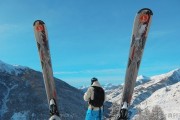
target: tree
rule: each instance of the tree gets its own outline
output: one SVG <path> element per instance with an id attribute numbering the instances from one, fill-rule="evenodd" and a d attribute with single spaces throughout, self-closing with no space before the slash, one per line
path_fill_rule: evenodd
<path id="1" fill-rule="evenodd" d="M 147 109 L 146 109 L 142 111 L 142 109 L 138 108 L 138 113 L 139 113 L 138 117 L 135 118 L 135 120 L 150 120 L 150 118 L 151 112 Z"/>
<path id="2" fill-rule="evenodd" d="M 150 115 L 150 119 L 153 120 L 166 120 L 165 114 L 164 113 L 161 107 L 157 105 L 155 106 L 154 106 Z"/>
<path id="3" fill-rule="evenodd" d="M 137 108 L 138 114 L 136 118 L 134 119 L 137 120 L 166 120 L 165 114 L 163 112 L 162 108 L 159 106 L 157 105 L 153 107 L 152 111 L 150 111 L 150 110 L 146 108 L 145 110 L 140 109 L 142 108 Z"/>

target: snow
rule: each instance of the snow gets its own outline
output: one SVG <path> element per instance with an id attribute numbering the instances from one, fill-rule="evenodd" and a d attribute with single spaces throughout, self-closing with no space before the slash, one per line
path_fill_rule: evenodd
<path id="1" fill-rule="evenodd" d="M 147 108 L 151 110 L 153 106 L 158 105 L 161 107 L 165 114 L 167 118 L 167 120 L 180 120 L 180 90 L 180 69 L 176 69 L 167 73 L 150 77 L 148 77 L 141 75 L 137 77 L 137 84 L 134 90 L 134 93 L 132 98 L 132 102 L 134 106 L 143 109 Z M 109 83 L 104 85 L 103 86 L 103 87 L 106 91 L 106 100 L 110 102 L 119 104 L 120 102 L 121 97 L 122 93 L 122 85 L 114 85 Z M 0 72 L 4 72 L 10 74 L 17 75 L 22 73 L 27 67 L 20 66 L 16 65 L 10 65 L 5 63 L 0 60 Z M 7 90 L 5 94 L 3 94 L 2 105 L 0 109 L 1 116 L 0 117 L 4 115 L 8 110 L 7 104 L 9 96 L 9 93 L 15 88 L 19 86 L 17 85 L 13 85 L 10 87 L 6 86 L 4 82 L 0 82 L 6 89 Z M 14 113 L 10 120 L 12 120 L 29 119 L 25 117 L 30 113 L 27 111 L 20 111 L 22 112 L 18 112 Z M 83 86 L 79 89 L 83 90 L 86 90 L 89 86 Z M 172 84 L 168 84 L 168 82 L 170 83 Z"/>
<path id="2" fill-rule="evenodd" d="M 79 89 L 86 89 L 90 86 L 89 85 L 85 86 L 87 85 L 82 85 L 84 86 L 80 86 Z"/>
<path id="3" fill-rule="evenodd" d="M 169 72 L 164 74 L 158 75 L 151 77 L 151 79 L 154 79 L 159 80 L 164 79 L 171 76 L 175 73 L 177 73 L 178 76 L 180 76 L 180 69 L 177 69 L 173 70 Z"/>
<path id="4" fill-rule="evenodd" d="M 119 87 L 119 85 L 116 85 L 109 83 L 106 84 L 101 86 L 104 88 L 105 92 L 109 92 L 108 91 Z"/>
<path id="5" fill-rule="evenodd" d="M 104 92 L 109 92 L 107 91 L 112 90 L 119 87 L 119 85 L 115 85 L 110 83 L 106 83 L 108 84 L 102 85 L 102 88 L 106 91 Z M 91 86 L 87 85 L 88 86 L 83 85 L 84 86 L 79 87 L 80 90 L 84 92 L 88 91 L 86 90 Z"/>
<path id="6" fill-rule="evenodd" d="M 148 98 L 136 107 L 141 107 L 139 108 L 143 109 L 147 108 L 152 109 L 153 106 L 158 105 L 161 107 L 165 114 L 168 120 L 174 119 L 175 117 L 175 116 L 180 119 L 180 98 L 179 100 L 180 96 L 180 82 L 177 83 L 168 87 L 168 89 L 167 89 L 164 87 L 156 91 Z M 175 115 L 174 117 L 172 116 Z M 171 116 L 173 117 L 170 117 Z"/>
<path id="7" fill-rule="evenodd" d="M 27 69 L 27 67 L 16 65 L 11 65 L 7 64 L 0 60 L 0 72 L 5 72 L 11 74 L 15 74 L 16 75 L 21 74 L 24 69 Z"/>
<path id="8" fill-rule="evenodd" d="M 145 76 L 142 75 L 138 76 L 136 81 L 142 80 L 146 80 L 150 79 L 150 78 L 146 76 Z"/>
<path id="9" fill-rule="evenodd" d="M 0 81 L 0 84 L 2 84 L 6 87 L 7 91 L 7 92 L 8 93 L 4 94 L 4 98 L 2 100 L 2 105 L 0 109 L 0 116 L 3 116 L 8 110 L 7 104 L 9 100 L 9 95 L 12 90 L 16 87 L 18 87 L 18 85 L 13 85 L 12 87 L 8 87 L 5 83 Z"/>
<path id="10" fill-rule="evenodd" d="M 150 77 L 146 77 L 142 75 L 138 76 L 137 78 L 136 85 L 132 99 L 132 106 L 134 106 L 134 107 L 131 112 L 134 112 L 131 114 L 136 114 L 136 112 L 134 108 L 138 107 L 144 110 L 146 108 L 148 108 L 150 110 L 156 105 L 160 106 L 164 112 L 166 116 L 167 120 L 180 120 L 180 95 L 180 69 L 176 69 L 167 73 Z M 115 103 L 116 107 L 120 102 L 120 101 L 122 93 L 122 87 L 118 87 L 120 88 L 113 89 L 107 93 L 106 97 L 109 102 Z"/>

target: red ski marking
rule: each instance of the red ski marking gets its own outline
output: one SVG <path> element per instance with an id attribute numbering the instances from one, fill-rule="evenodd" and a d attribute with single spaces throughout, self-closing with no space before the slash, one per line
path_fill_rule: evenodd
<path id="1" fill-rule="evenodd" d="M 141 14 L 139 18 L 140 22 L 142 22 L 143 23 L 148 21 L 149 17 L 147 14 L 142 14 L 142 16 Z"/>
<path id="2" fill-rule="evenodd" d="M 56 92 L 55 89 L 53 94 L 56 99 L 57 95 L 56 97 Z"/>
<path id="3" fill-rule="evenodd" d="M 128 103 L 130 103 L 132 98 L 132 96 L 129 96 L 128 99 Z"/>
<path id="4" fill-rule="evenodd" d="M 39 32 L 44 30 L 44 27 L 42 25 L 38 25 L 36 28 L 37 32 L 38 30 Z"/>
<path id="5" fill-rule="evenodd" d="M 132 52 L 131 59 L 133 60 L 135 52 L 135 47 L 134 47 Z"/>

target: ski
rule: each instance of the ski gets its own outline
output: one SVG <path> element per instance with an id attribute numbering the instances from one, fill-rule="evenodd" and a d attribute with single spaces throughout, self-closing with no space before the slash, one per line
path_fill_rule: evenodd
<path id="1" fill-rule="evenodd" d="M 55 86 L 53 75 L 53 73 L 51 61 L 49 45 L 48 40 L 48 36 L 46 27 L 44 22 L 40 20 L 36 20 L 33 25 L 34 29 L 35 36 L 37 44 L 40 60 L 42 68 L 43 75 L 45 87 L 48 101 L 49 109 L 50 112 L 50 116 L 49 120 L 60 120 L 59 113 L 57 105 L 57 98 Z"/>
<path id="2" fill-rule="evenodd" d="M 143 53 L 147 37 L 153 13 L 150 9 L 146 8 L 144 8 L 140 10 L 139 11 L 135 17 L 132 34 L 130 50 L 128 59 L 128 63 L 126 71 L 125 79 L 125 83 L 123 87 L 122 99 L 121 97 L 119 112 L 116 118 L 116 120 L 127 120 L 128 118 L 128 108 L 130 105 L 131 100 L 135 85 L 135 84 L 137 77 L 139 68 Z"/>

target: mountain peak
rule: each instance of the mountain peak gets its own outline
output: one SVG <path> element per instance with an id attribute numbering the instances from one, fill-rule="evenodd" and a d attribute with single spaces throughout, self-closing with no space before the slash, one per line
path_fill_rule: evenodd
<path id="1" fill-rule="evenodd" d="M 5 73 L 17 75 L 22 73 L 23 69 L 24 70 L 28 68 L 23 66 L 17 65 L 11 65 L 4 62 L 0 60 L 0 72 L 5 72 Z"/>
<path id="2" fill-rule="evenodd" d="M 171 71 L 172 73 L 176 73 L 180 75 L 180 68 L 178 68 L 176 69 Z"/>
<path id="3" fill-rule="evenodd" d="M 147 79 L 151 79 L 149 77 L 141 75 L 140 74 L 137 78 L 137 82 L 138 80 Z"/>
<path id="4" fill-rule="evenodd" d="M 155 79 L 153 78 L 158 79 L 165 79 L 171 76 L 179 78 L 180 76 L 180 68 L 176 68 L 178 69 L 175 69 L 167 73 L 154 76 L 151 77 L 151 79 Z"/>

